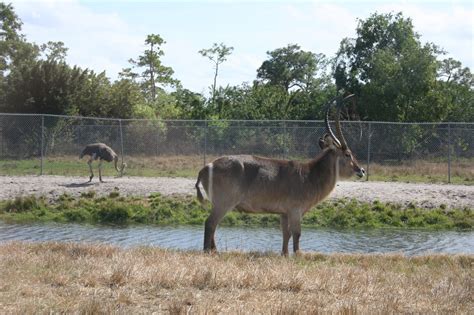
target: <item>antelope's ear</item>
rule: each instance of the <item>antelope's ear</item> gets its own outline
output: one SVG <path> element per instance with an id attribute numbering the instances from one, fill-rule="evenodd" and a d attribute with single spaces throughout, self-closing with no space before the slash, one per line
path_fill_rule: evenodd
<path id="1" fill-rule="evenodd" d="M 319 138 L 319 145 L 321 149 L 324 149 L 325 147 L 325 143 L 323 137 Z"/>
<path id="2" fill-rule="evenodd" d="M 334 144 L 334 142 L 331 136 L 327 133 L 325 133 L 319 140 L 319 145 L 321 149 L 324 149 Z"/>

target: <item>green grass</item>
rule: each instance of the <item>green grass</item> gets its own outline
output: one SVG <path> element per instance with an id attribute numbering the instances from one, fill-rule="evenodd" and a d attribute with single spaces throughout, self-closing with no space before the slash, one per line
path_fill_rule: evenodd
<path id="1" fill-rule="evenodd" d="M 194 197 L 152 195 L 148 197 L 121 197 L 118 192 L 113 192 L 107 197 L 96 197 L 95 192 L 88 192 L 77 198 L 66 194 L 62 195 L 54 202 L 48 202 L 45 198 L 29 197 L 21 197 L 0 203 L 0 219 L 9 222 L 29 222 L 46 221 L 120 225 L 133 224 L 171 225 L 202 225 L 209 214 L 209 210 L 199 204 Z M 355 228 L 415 228 L 438 229 L 474 229 L 474 209 L 448 209 L 443 206 L 439 208 L 430 210 L 418 208 L 412 204 L 406 207 L 395 204 L 377 202 L 365 203 L 354 200 L 340 199 L 340 200 L 322 203 L 307 213 L 303 218 L 302 225 L 306 227 Z M 251 214 L 232 211 L 225 216 L 221 225 L 226 226 L 246 226 L 279 227 L 279 216 L 270 214 Z"/>
<path id="2" fill-rule="evenodd" d="M 128 165 L 125 171 L 125 175 L 130 176 L 159 177 L 180 177 L 195 178 L 205 162 L 202 156 L 182 156 L 139 157 L 128 157 L 124 160 Z M 402 163 L 382 164 L 374 163 L 370 165 L 370 180 L 377 181 L 412 182 L 437 183 L 446 183 L 448 179 L 446 161 L 407 161 Z M 83 176 L 87 177 L 90 173 L 85 158 L 81 160 L 74 156 L 63 157 L 48 158 L 43 161 L 43 174 L 48 175 Z M 0 175 L 25 175 L 30 174 L 38 175 L 40 171 L 40 159 L 27 159 L 23 160 L 0 160 Z M 474 185 L 474 159 L 460 159 L 453 162 L 451 173 L 451 183 L 469 185 Z M 111 163 L 104 163 L 104 176 L 115 176 L 116 172 Z M 215 158 L 210 156 L 206 158 L 207 163 Z M 94 172 L 97 173 L 97 161 L 94 165 Z"/>
<path id="3" fill-rule="evenodd" d="M 167 168 L 158 166 L 152 162 L 146 163 L 141 163 L 135 160 L 127 161 L 127 167 L 125 170 L 125 176 L 160 177 L 183 177 L 192 178 L 196 176 L 200 168 L 198 167 L 181 167 Z M 89 169 L 86 159 L 82 160 L 76 159 L 65 159 L 53 160 L 47 159 L 43 161 L 43 175 L 78 176 L 89 177 Z M 0 160 L 0 174 L 13 176 L 22 175 L 39 175 L 41 168 L 39 159 L 29 160 Z M 103 165 L 103 176 L 115 176 L 117 173 L 112 163 L 105 162 Z M 93 166 L 94 175 L 98 175 L 98 163 L 94 161 Z"/>

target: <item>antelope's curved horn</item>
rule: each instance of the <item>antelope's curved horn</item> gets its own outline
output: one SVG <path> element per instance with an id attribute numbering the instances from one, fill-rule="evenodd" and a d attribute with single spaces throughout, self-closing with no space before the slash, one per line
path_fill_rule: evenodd
<path id="1" fill-rule="evenodd" d="M 341 148 L 344 150 L 348 148 L 347 142 L 346 141 L 344 137 L 341 129 L 340 120 L 340 114 L 341 110 L 344 105 L 344 102 L 351 98 L 355 96 L 354 94 L 350 94 L 344 98 L 339 102 L 338 103 L 336 117 L 336 132 L 339 139 L 341 143 Z"/>
<path id="2" fill-rule="evenodd" d="M 341 144 L 337 137 L 335 135 L 330 126 L 329 121 L 329 114 L 331 107 L 332 104 L 342 96 L 337 96 L 332 99 L 326 104 L 326 108 L 325 121 L 326 130 L 330 135 L 339 147 Z"/>

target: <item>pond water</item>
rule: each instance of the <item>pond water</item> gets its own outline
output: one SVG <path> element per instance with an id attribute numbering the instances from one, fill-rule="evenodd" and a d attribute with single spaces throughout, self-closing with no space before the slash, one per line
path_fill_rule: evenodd
<path id="1" fill-rule="evenodd" d="M 474 254 L 474 231 L 448 231 L 405 230 L 393 229 L 354 230 L 303 229 L 299 247 L 304 251 L 315 251 L 325 253 L 380 253 L 397 252 L 409 255 L 416 255 L 428 253 L 461 253 Z M 93 243 L 100 242 L 124 247 L 143 246 L 154 246 L 163 248 L 193 250 L 201 250 L 203 241 L 203 228 L 190 226 L 171 227 L 149 226 L 138 226 L 118 227 L 72 224 L 11 224 L 0 221 L 0 242 L 15 241 L 29 241 L 33 242 L 48 241 L 80 242 Z M 281 232 L 275 228 L 219 227 L 216 233 L 217 246 L 219 250 L 263 251 L 280 252 L 282 240 Z"/>

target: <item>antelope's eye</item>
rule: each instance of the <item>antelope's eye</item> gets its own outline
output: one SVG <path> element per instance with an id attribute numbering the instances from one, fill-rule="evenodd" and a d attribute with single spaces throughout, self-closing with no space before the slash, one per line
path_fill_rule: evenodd
<path id="1" fill-rule="evenodd" d="M 345 155 L 345 156 L 349 158 L 351 156 L 350 153 L 346 152 Z"/>

